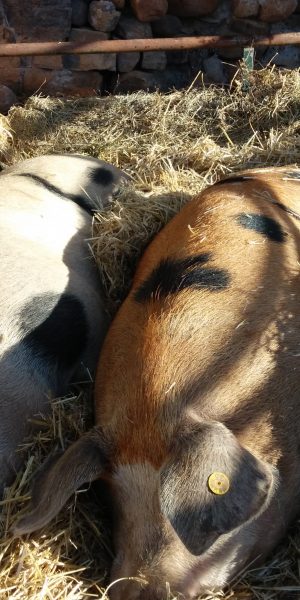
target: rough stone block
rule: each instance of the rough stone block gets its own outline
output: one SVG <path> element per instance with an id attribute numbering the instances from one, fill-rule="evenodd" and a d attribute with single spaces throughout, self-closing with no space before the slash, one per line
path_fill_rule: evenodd
<path id="1" fill-rule="evenodd" d="M 6 14 L 4 9 L 3 2 L 4 1 L 0 0 L 0 43 L 7 43 L 14 42 L 15 40 L 15 33 L 13 29 L 9 27 Z"/>
<path id="2" fill-rule="evenodd" d="M 185 67 L 169 68 L 161 72 L 156 71 L 150 72 L 135 70 L 129 73 L 124 73 L 119 76 L 115 87 L 114 88 L 114 92 L 121 93 L 133 92 L 139 90 L 146 90 L 153 91 L 158 89 L 164 92 L 168 91 L 174 88 L 180 89 L 189 84 L 191 75 L 188 69 Z"/>
<path id="3" fill-rule="evenodd" d="M 242 18 L 248 17 L 257 16 L 259 9 L 259 0 L 232 0 L 232 4 L 233 14 L 235 17 Z"/>
<path id="4" fill-rule="evenodd" d="M 72 28 L 70 33 L 69 40 L 75 42 L 82 43 L 107 40 L 109 38 L 109 34 L 104 32 L 96 31 L 90 28 Z"/>
<path id="5" fill-rule="evenodd" d="M 217 5 L 215 9 L 211 15 L 203 16 L 204 20 L 208 19 L 211 22 L 219 25 L 223 22 L 226 21 L 225 22 L 229 20 L 232 14 L 232 11 L 231 0 L 218 0 Z"/>
<path id="6" fill-rule="evenodd" d="M 297 7 L 297 0 L 259 0 L 260 8 L 259 14 L 259 18 L 263 21 L 270 22 L 283 21 L 294 12 Z"/>
<path id="7" fill-rule="evenodd" d="M 75 26 L 80 27 L 85 25 L 88 21 L 88 4 L 87 0 L 72 0 L 72 25 Z"/>
<path id="8" fill-rule="evenodd" d="M 201 78 L 196 76 L 200 74 L 198 73 L 203 70 L 203 60 L 209 57 L 210 56 L 210 52 L 208 49 L 204 48 L 199 48 L 201 49 L 195 49 L 188 51 L 188 63 L 190 68 L 191 68 L 193 75 L 193 79 L 195 79 L 196 77 L 195 84 L 199 79 L 199 82 Z"/>
<path id="9" fill-rule="evenodd" d="M 53 69 L 58 70 L 63 68 L 63 60 L 61 55 L 52 55 L 50 56 L 36 56 L 32 57 L 32 66 L 33 64 L 36 68 L 37 67 L 48 69 Z"/>
<path id="10" fill-rule="evenodd" d="M 263 57 L 261 61 L 263 65 L 276 64 L 274 65 L 281 66 L 290 69 L 299 67 L 300 61 L 300 49 L 298 46 L 290 45 L 291 46 L 277 47 L 269 47 Z"/>
<path id="11" fill-rule="evenodd" d="M 16 40 L 16 35 L 14 29 L 8 26 L 4 23 L 0 21 L 0 43 L 14 43 Z"/>
<path id="12" fill-rule="evenodd" d="M 10 27 L 13 27 L 16 33 L 17 41 L 61 41 L 67 38 L 71 28 L 71 17 L 72 13 L 71 4 L 71 0 L 31 0 L 21 5 L 19 0 L 5 0 L 5 6 L 6 14 Z"/>
<path id="13" fill-rule="evenodd" d="M 117 71 L 121 73 L 126 73 L 131 71 L 134 70 L 138 63 L 140 59 L 140 53 L 138 52 L 130 52 L 126 53 L 122 52 L 117 54 Z"/>
<path id="14" fill-rule="evenodd" d="M 165 69 L 167 64 L 167 56 L 165 51 L 159 51 L 155 52 L 144 52 L 142 56 L 142 60 L 141 67 L 147 70 L 156 70 L 161 71 Z"/>
<path id="15" fill-rule="evenodd" d="M 21 57 L 0 57 L 0 83 L 11 88 L 16 91 L 19 91 L 22 77 L 22 72 Z"/>
<path id="16" fill-rule="evenodd" d="M 281 33 L 285 33 L 291 31 L 299 31 L 300 23 L 300 18 L 299 14 L 294 13 L 288 18 L 284 21 L 276 22 L 269 24 L 261 21 L 257 21 L 261 24 L 269 26 L 270 35 Z M 266 47 L 263 48 L 266 50 Z"/>
<path id="17" fill-rule="evenodd" d="M 70 55 L 65 55 L 63 59 L 64 68 L 82 71 L 97 70 L 110 70 L 115 71 L 116 67 L 116 53 L 100 53 L 102 54 Z M 78 43 L 83 43 L 107 40 L 109 38 L 109 34 L 88 28 L 72 28 L 69 40 Z"/>
<path id="18" fill-rule="evenodd" d="M 228 59 L 233 60 L 241 59 L 243 56 L 243 48 L 241 47 L 229 47 L 225 48 L 218 48 L 218 54 L 220 57 Z"/>
<path id="19" fill-rule="evenodd" d="M 11 88 L 15 91 L 20 91 L 21 81 L 22 75 L 22 71 L 21 67 L 10 66 L 8 65 L 2 66 L 1 61 L 4 59 L 0 59 L 0 83 Z"/>
<path id="20" fill-rule="evenodd" d="M 117 35 L 124 39 L 143 39 L 152 38 L 152 31 L 150 23 L 143 23 L 139 21 L 133 17 L 128 17 L 122 15 L 119 21 L 118 25 L 116 29 L 116 35 Z"/>
<path id="21" fill-rule="evenodd" d="M 260 35 L 268 35 L 270 28 L 270 24 L 256 19 L 241 19 L 233 18 L 231 25 L 231 29 L 236 32 L 247 35 L 255 34 Z"/>
<path id="22" fill-rule="evenodd" d="M 210 81 L 219 84 L 225 84 L 229 81 L 223 64 L 221 60 L 220 60 L 216 54 L 212 56 L 203 60 L 203 64 L 204 70 Z"/>
<path id="23" fill-rule="evenodd" d="M 155 37 L 174 37 L 178 36 L 182 34 L 182 24 L 179 18 L 174 15 L 170 15 L 168 14 L 155 21 L 151 24 L 152 30 Z"/>
<path id="24" fill-rule="evenodd" d="M 182 89 L 191 83 L 193 77 L 192 76 L 191 71 L 187 65 L 179 65 L 175 66 L 171 66 L 166 69 L 162 72 L 155 72 L 156 82 L 157 80 L 158 85 L 157 87 L 163 92 L 165 92 L 176 89 Z"/>
<path id="25" fill-rule="evenodd" d="M 169 5 L 168 12 L 171 14 L 181 17 L 196 17 L 208 14 L 213 12 L 218 6 L 219 0 L 169 0 L 168 5 Z"/>
<path id="26" fill-rule="evenodd" d="M 118 10 L 123 9 L 125 5 L 125 0 L 112 0 L 113 3 Z"/>
<path id="27" fill-rule="evenodd" d="M 42 69 L 37 67 L 32 67 L 30 68 L 26 68 L 24 72 L 23 87 L 25 93 L 34 93 L 38 91 L 44 91 L 46 85 L 51 79 L 54 75 L 54 71 Z"/>
<path id="28" fill-rule="evenodd" d="M 146 72 L 137 70 L 134 70 L 128 73 L 122 73 L 116 81 L 116 85 L 114 91 L 118 93 L 122 93 L 133 92 L 139 90 L 143 90 L 152 89 L 153 83 L 153 77 L 151 73 Z"/>
<path id="29" fill-rule="evenodd" d="M 120 12 L 116 10 L 114 3 L 109 0 L 92 0 L 89 6 L 88 18 L 91 26 L 98 31 L 109 32 L 113 31 L 116 27 L 120 18 L 121 14 Z"/>
<path id="30" fill-rule="evenodd" d="M 12 105 L 13 105 L 17 102 L 17 98 L 15 94 L 11 89 L 4 85 L 0 85 L 0 113 L 5 114 L 7 114 Z"/>
<path id="31" fill-rule="evenodd" d="M 178 51 L 174 50 L 176 51 L 168 51 L 166 52 L 168 65 L 169 64 L 178 65 L 182 65 L 187 63 L 189 59 L 189 51 L 187 50 Z"/>
<path id="32" fill-rule="evenodd" d="M 97 53 L 99 54 L 65 55 L 63 58 L 63 64 L 64 68 L 76 71 L 84 71 L 105 70 L 116 71 L 116 53 Z"/>
<path id="33" fill-rule="evenodd" d="M 23 85 L 24 92 L 30 94 L 37 92 L 52 95 L 83 96 L 94 96 L 101 89 L 103 81 L 103 76 L 97 72 L 79 73 L 66 70 L 52 71 L 35 68 L 25 69 Z"/>
<path id="34" fill-rule="evenodd" d="M 21 57 L 15 57 L 11 56 L 13 57 L 0 57 L 0 77 L 1 75 L 1 69 L 10 68 L 17 68 L 21 67 Z"/>
<path id="35" fill-rule="evenodd" d="M 216 23 L 212 17 L 208 16 L 208 18 L 202 17 L 191 19 L 182 19 L 182 25 L 183 35 L 187 36 L 202 35 L 216 35 L 216 30 L 219 35 L 228 35 L 228 30 L 227 24 L 221 21 L 221 22 Z"/>
<path id="36" fill-rule="evenodd" d="M 142 22 L 147 22 L 155 20 L 160 18 L 166 14 L 168 9 L 168 0 L 131 0 L 131 6 L 134 13 L 137 18 Z"/>

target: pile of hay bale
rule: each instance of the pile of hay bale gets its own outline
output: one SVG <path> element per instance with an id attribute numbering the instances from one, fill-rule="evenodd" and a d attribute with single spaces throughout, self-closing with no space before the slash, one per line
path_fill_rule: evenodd
<path id="1" fill-rule="evenodd" d="M 191 89 L 166 95 L 139 93 L 128 96 L 67 100 L 36 97 L 30 98 L 24 107 L 14 107 L 8 116 L 0 119 L 0 147 L 2 164 L 9 164 L 28 157 L 51 152 L 88 154 L 108 160 L 125 170 L 132 177 L 132 184 L 122 190 L 106 209 L 97 214 L 89 243 L 105 282 L 108 303 L 113 314 L 128 291 L 137 260 L 147 243 L 184 203 L 222 175 L 243 168 L 300 163 L 300 75 L 298 71 L 280 72 L 273 69 L 252 73 L 248 92 L 243 92 L 242 73 L 228 92 L 215 87 Z M 13 538 L 10 529 L 18 512 L 26 509 L 33 475 L 39 465 L 54 447 L 65 447 L 92 423 L 91 385 L 74 386 L 69 396 L 54 401 L 52 419 L 44 420 L 41 416 L 41 431 L 35 438 L 27 441 L 28 460 L 12 487 L 7 490 L 2 503 L 0 554 L 0 597 L 4 600 L 75 600 L 106 598 L 104 590 L 112 553 L 109 531 L 108 501 L 103 500 L 103 490 L 96 485 L 85 492 L 78 492 L 51 524 L 35 534 L 21 540 Z M 241 574 L 233 583 L 233 588 L 223 593 L 207 595 L 206 599 L 267 600 L 298 597 L 300 593 L 299 569 L 300 526 L 295 524 L 289 536 L 262 568 Z"/>

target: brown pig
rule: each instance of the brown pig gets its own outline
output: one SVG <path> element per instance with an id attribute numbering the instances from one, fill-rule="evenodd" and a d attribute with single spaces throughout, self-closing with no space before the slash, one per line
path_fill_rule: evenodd
<path id="1" fill-rule="evenodd" d="M 109 483 L 115 516 L 114 529 L 115 557 L 110 578 L 120 581 L 111 587 L 112 600 L 165 600 L 168 589 L 188 600 L 209 589 L 223 588 L 242 569 L 263 559 L 283 535 L 300 507 L 300 404 L 299 400 L 300 320 L 299 243 L 300 170 L 290 167 L 246 171 L 219 182 L 188 203 L 152 241 L 140 262 L 129 294 L 112 323 L 102 349 L 95 388 L 96 426 L 67 450 L 39 479 L 31 510 L 17 525 L 16 532 L 20 534 L 42 527 L 57 513 L 74 491 L 86 481 L 104 477 Z M 145 585 L 127 577 L 143 577 Z"/>

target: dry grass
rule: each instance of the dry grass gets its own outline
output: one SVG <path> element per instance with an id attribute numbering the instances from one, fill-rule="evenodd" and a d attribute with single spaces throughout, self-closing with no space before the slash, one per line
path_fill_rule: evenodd
<path id="1" fill-rule="evenodd" d="M 214 87 L 193 89 L 168 95 L 138 93 L 130 96 L 83 100 L 67 100 L 32 97 L 25 106 L 12 109 L 9 116 L 0 120 L 0 148 L 3 162 L 10 164 L 26 157 L 53 152 L 73 152 L 101 157 L 118 165 L 132 176 L 134 185 L 120 194 L 109 207 L 95 218 L 93 235 L 90 243 L 104 277 L 112 312 L 127 292 L 136 260 L 149 240 L 189 197 L 213 182 L 222 174 L 246 167 L 300 163 L 300 76 L 298 71 L 282 73 L 272 69 L 252 74 L 251 89 L 244 94 L 238 77 L 231 91 Z M 91 598 L 102 598 L 103 586 L 111 555 L 106 525 L 108 513 L 97 501 L 97 491 L 93 488 L 85 494 L 79 493 L 47 528 L 27 539 L 14 540 L 8 530 L 22 506 L 26 507 L 32 476 L 37 467 L 55 445 L 63 447 L 87 428 L 91 420 L 87 399 L 88 393 L 82 385 L 78 394 L 54 402 L 52 419 L 42 421 L 42 432 L 33 440 L 28 440 L 26 467 L 7 492 L 3 503 L 2 524 L 4 535 L 0 545 L 0 598 L 14 600 L 79 600 Z M 296 599 L 300 597 L 300 527 L 296 524 L 285 541 L 263 568 L 240 576 L 229 591 L 209 597 L 242 600 Z"/>

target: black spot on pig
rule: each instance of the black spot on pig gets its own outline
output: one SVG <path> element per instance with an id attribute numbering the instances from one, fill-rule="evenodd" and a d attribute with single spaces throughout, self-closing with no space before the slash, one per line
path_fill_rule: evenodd
<path id="1" fill-rule="evenodd" d="M 240 213 L 236 218 L 238 224 L 244 228 L 249 230 L 254 231 L 264 236 L 273 241 L 281 243 L 285 241 L 285 234 L 280 224 L 274 219 L 264 215 L 253 213 Z"/>
<path id="2" fill-rule="evenodd" d="M 107 186 L 112 184 L 114 179 L 113 173 L 107 168 L 103 167 L 97 167 L 95 168 L 90 170 L 90 178 L 93 183 L 98 184 L 103 186 Z"/>
<path id="3" fill-rule="evenodd" d="M 29 173 L 19 173 L 16 175 L 28 178 L 35 182 L 40 186 L 42 186 L 50 192 L 62 198 L 69 200 L 73 202 L 90 214 L 93 214 L 97 207 L 93 202 L 84 192 L 84 189 L 82 194 L 75 194 L 67 193 L 63 191 L 58 187 L 52 184 L 38 175 Z"/>
<path id="4" fill-rule="evenodd" d="M 214 184 L 220 186 L 218 185 L 233 183 L 242 183 L 251 179 L 252 181 L 253 177 L 241 176 L 233 176 L 231 177 L 230 177 L 222 179 Z"/>
<path id="5" fill-rule="evenodd" d="M 19 327 L 23 338 L 23 342 L 34 358 L 40 363 L 45 362 L 48 366 L 49 362 L 58 369 L 70 368 L 77 364 L 86 346 L 88 334 L 88 325 L 84 307 L 80 301 L 73 294 L 65 293 L 60 296 L 53 294 L 45 294 L 34 296 L 21 311 Z"/>
<path id="6" fill-rule="evenodd" d="M 135 293 L 135 299 L 139 302 L 143 302 L 152 299 L 159 299 L 168 295 L 178 293 L 186 288 L 201 289 L 207 289 L 211 291 L 217 291 L 228 287 L 230 279 L 228 272 L 224 269 L 213 267 L 201 266 L 208 262 L 211 256 L 208 252 L 198 255 L 182 259 L 173 259 L 169 258 L 162 260 L 158 266 L 152 272 L 147 279 L 143 282 Z"/>

